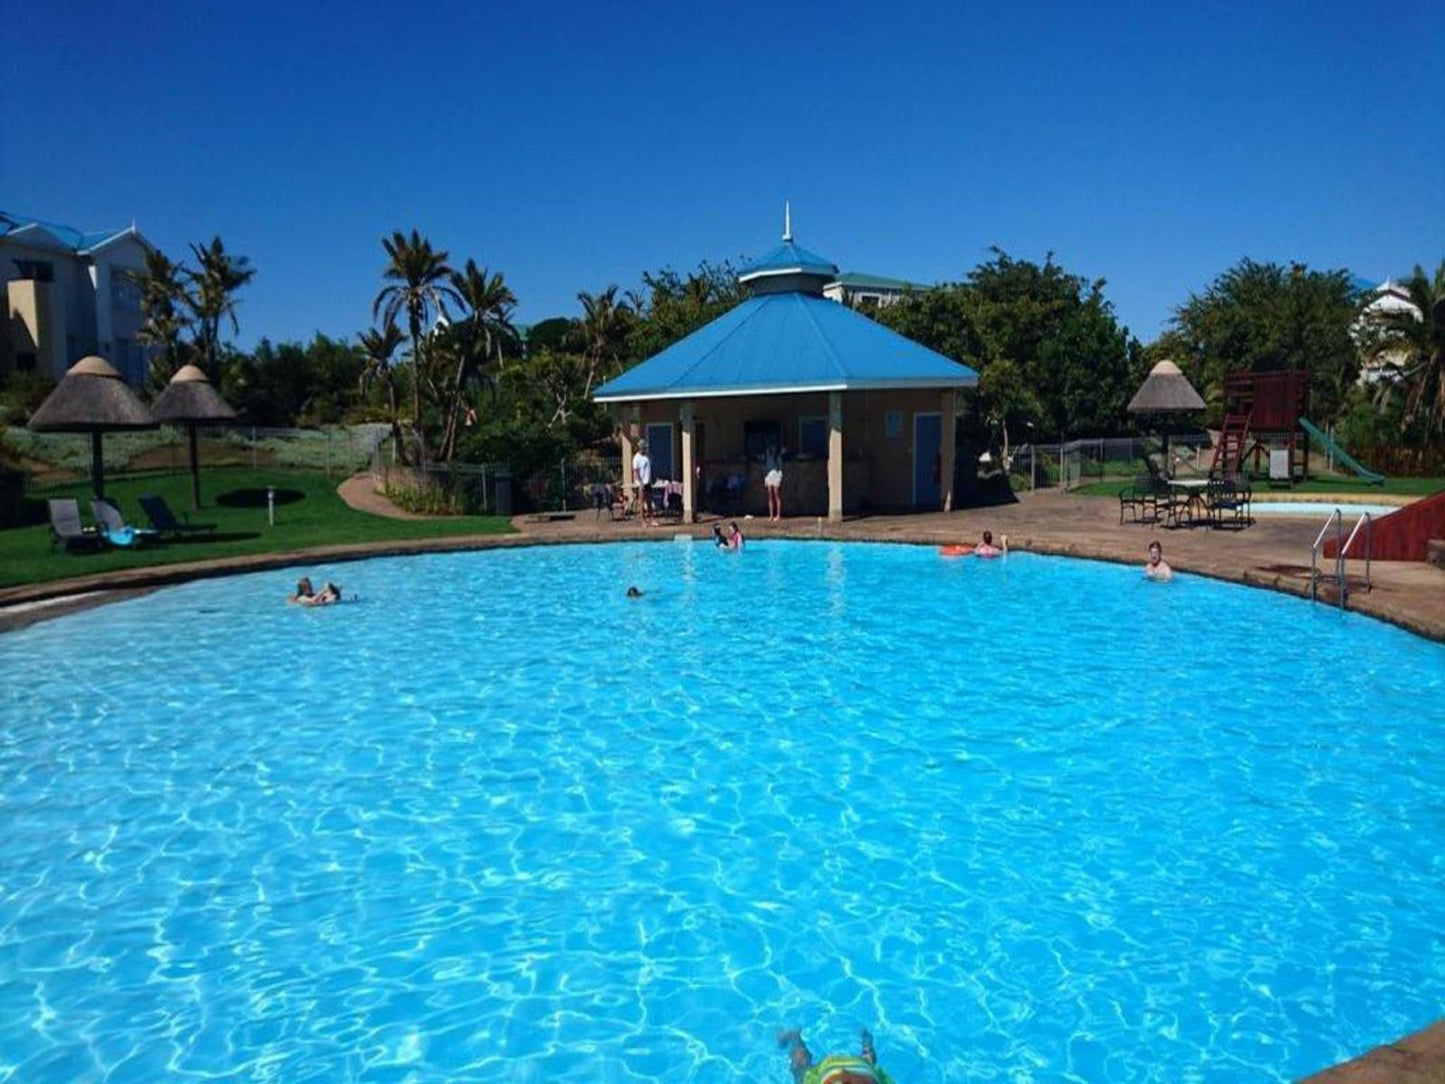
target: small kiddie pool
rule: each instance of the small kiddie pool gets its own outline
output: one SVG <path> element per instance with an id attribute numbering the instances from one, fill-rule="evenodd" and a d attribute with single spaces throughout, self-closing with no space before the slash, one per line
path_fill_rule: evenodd
<path id="1" fill-rule="evenodd" d="M 1346 518 L 1357 517 L 1368 511 L 1374 518 L 1380 518 L 1397 510 L 1399 506 L 1376 503 L 1349 503 L 1325 501 L 1253 501 L 1250 506 L 1251 513 L 1258 516 L 1273 517 L 1285 516 L 1312 517 L 1327 517 L 1338 507 Z"/>

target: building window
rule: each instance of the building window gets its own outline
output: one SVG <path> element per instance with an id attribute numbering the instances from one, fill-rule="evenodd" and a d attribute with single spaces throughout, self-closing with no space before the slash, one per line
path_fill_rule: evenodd
<path id="1" fill-rule="evenodd" d="M 22 280 L 31 280 L 39 282 L 54 282 L 54 267 L 52 263 L 45 261 L 22 259 L 13 259 L 18 272 L 18 278 Z"/>
<path id="2" fill-rule="evenodd" d="M 798 455 L 802 457 L 817 458 L 826 458 L 829 450 L 829 435 L 828 420 L 826 416 L 800 416 L 798 420 Z"/>
<path id="3" fill-rule="evenodd" d="M 765 420 L 745 421 L 745 439 L 744 452 L 749 459 L 761 459 L 769 447 L 782 447 L 782 428 L 780 422 Z"/>
<path id="4" fill-rule="evenodd" d="M 111 298 L 113 309 L 129 313 L 139 313 L 141 306 L 141 293 L 139 285 L 132 280 L 130 271 L 125 268 L 112 266 L 110 270 Z"/>

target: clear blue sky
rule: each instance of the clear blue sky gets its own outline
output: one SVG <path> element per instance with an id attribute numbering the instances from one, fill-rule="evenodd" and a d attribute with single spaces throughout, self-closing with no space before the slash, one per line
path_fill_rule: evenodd
<path id="1" fill-rule="evenodd" d="M 1036 261 L 1051 250 L 1069 271 L 1108 280 L 1107 294 L 1135 335 L 1152 340 L 1177 305 L 1243 256 L 1349 270 L 1374 281 L 1445 257 L 1445 3 L 1420 0 L 1381 7 L 1352 3 L 1066 4 L 580 4 L 28 3 L 0 0 L 7 73 L 0 117 L 0 206 L 92 230 L 131 221 L 173 257 L 216 232 L 259 269 L 242 302 L 240 342 L 353 333 L 367 325 L 383 262 L 381 236 L 416 226 L 459 262 L 469 255 L 507 275 L 524 321 L 577 312 L 576 291 L 637 284 L 643 270 L 760 253 L 777 241 L 783 199 L 791 199 L 797 239 L 849 269 L 925 280 L 958 279 L 995 246 Z"/>

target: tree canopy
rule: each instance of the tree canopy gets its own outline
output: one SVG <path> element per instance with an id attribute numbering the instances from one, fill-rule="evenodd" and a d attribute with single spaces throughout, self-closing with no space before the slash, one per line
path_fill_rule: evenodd
<path id="1" fill-rule="evenodd" d="M 1311 410 L 1317 419 L 1331 420 L 1339 413 L 1359 372 L 1359 352 L 1351 331 L 1359 312 L 1359 297 L 1346 270 L 1312 271 L 1303 264 L 1260 263 L 1246 258 L 1214 279 L 1202 294 L 1193 294 L 1178 308 L 1160 345 L 1181 367 L 1209 405 L 1211 421 L 1218 421 L 1224 375 L 1232 370 L 1267 371 L 1304 368 L 1311 372 Z"/>
<path id="2" fill-rule="evenodd" d="M 1120 433 L 1128 423 L 1123 409 L 1132 390 L 1131 358 L 1140 350 L 1116 319 L 1111 305 L 1103 295 L 1104 280 L 1090 281 L 1066 271 L 1049 255 L 1042 265 L 1013 258 L 996 247 L 991 258 L 967 274 L 962 282 L 914 294 L 879 310 L 876 319 L 902 334 L 975 369 L 981 374 L 978 393 L 968 399 L 975 422 L 1008 441 L 1008 432 L 1033 427 L 1039 440 Z"/>

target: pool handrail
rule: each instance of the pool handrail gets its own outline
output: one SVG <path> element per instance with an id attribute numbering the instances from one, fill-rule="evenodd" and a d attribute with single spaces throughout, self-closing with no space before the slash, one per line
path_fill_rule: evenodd
<path id="1" fill-rule="evenodd" d="M 1365 529 L 1365 589 L 1368 593 L 1372 588 L 1370 572 L 1372 549 L 1373 516 L 1368 510 L 1361 514 L 1344 545 L 1338 550 L 1341 584 L 1344 585 L 1344 571 L 1347 554 L 1360 532 L 1362 525 Z"/>
<path id="2" fill-rule="evenodd" d="M 1372 590 L 1371 571 L 1373 516 L 1369 511 L 1363 512 L 1355 524 L 1348 538 L 1344 539 L 1342 510 L 1337 506 L 1327 519 L 1311 547 L 1311 576 L 1310 595 L 1311 601 L 1317 601 L 1317 589 L 1319 577 L 1318 556 L 1331 527 L 1335 529 L 1335 577 L 1339 607 L 1346 609 L 1348 595 L 1347 556 L 1363 526 L 1365 533 L 1365 588 L 1367 592 Z"/>
<path id="3" fill-rule="evenodd" d="M 1317 600 L 1317 588 L 1319 577 L 1317 563 L 1318 555 L 1323 544 L 1325 537 L 1331 526 L 1335 526 L 1337 543 L 1340 541 L 1342 530 L 1341 526 L 1342 514 L 1340 508 L 1336 507 L 1327 519 L 1311 547 L 1311 564 L 1310 597 L 1312 602 Z M 1343 593 L 1340 600 L 1343 607 Z M 1338 558 L 1337 560 L 1337 579 L 1338 577 Z"/>

